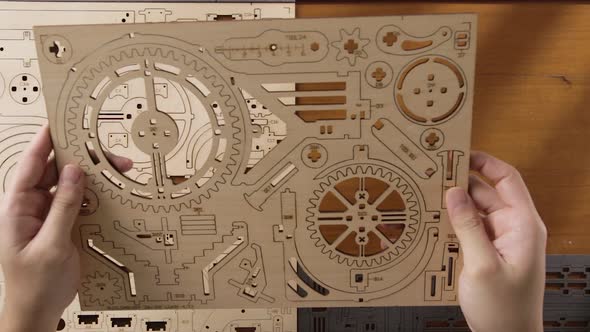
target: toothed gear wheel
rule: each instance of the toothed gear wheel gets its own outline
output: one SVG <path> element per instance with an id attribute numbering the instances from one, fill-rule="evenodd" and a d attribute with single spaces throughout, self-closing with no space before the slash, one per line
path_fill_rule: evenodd
<path id="1" fill-rule="evenodd" d="M 314 193 L 315 197 L 311 201 L 312 206 L 307 210 L 311 214 L 308 219 L 308 229 L 312 232 L 311 238 L 316 240 L 316 246 L 320 248 L 321 252 L 350 266 L 369 267 L 386 263 L 401 255 L 410 245 L 416 236 L 420 219 L 420 209 L 416 194 L 409 183 L 398 173 L 380 166 L 359 164 L 344 167 L 332 172 Z"/>
<path id="2" fill-rule="evenodd" d="M 199 204 L 226 183 L 239 164 L 244 122 L 233 91 L 218 72 L 203 59 L 214 62 L 200 47 L 166 37 L 158 36 L 145 36 L 132 34 L 110 43 L 74 66 L 61 94 L 70 96 L 64 106 L 66 111 L 66 129 L 69 134 L 69 143 L 79 148 L 74 153 L 98 190 L 109 192 L 111 197 L 131 206 L 154 211 L 187 208 L 193 203 Z M 134 168 L 124 174 L 117 171 L 106 158 L 108 154 L 121 155 L 134 160 Z"/>
<path id="3" fill-rule="evenodd" d="M 103 273 L 95 272 L 94 275 L 89 275 L 82 283 L 81 295 L 87 298 L 90 303 L 93 303 L 99 306 L 110 305 L 114 305 L 114 301 L 121 298 L 121 294 L 122 288 L 119 284 L 119 279 L 113 277 L 107 272 Z"/>

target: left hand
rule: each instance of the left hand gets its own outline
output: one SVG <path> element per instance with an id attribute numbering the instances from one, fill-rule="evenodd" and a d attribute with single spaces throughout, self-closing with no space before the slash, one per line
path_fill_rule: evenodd
<path id="1" fill-rule="evenodd" d="M 23 154 L 11 183 L 0 204 L 0 264 L 4 271 L 6 286 L 6 301 L 0 320 L 1 331 L 54 331 L 63 312 L 75 297 L 80 275 L 79 255 L 71 239 L 72 229 L 76 221 L 83 198 L 85 177 L 81 169 L 75 165 L 66 165 L 58 176 L 55 159 L 48 160 L 52 147 L 48 127 L 44 126 L 35 137 Z M 110 161 L 119 169 L 125 171 L 131 168 L 131 161 L 125 158 L 113 156 Z M 55 193 L 50 190 L 57 185 Z"/>

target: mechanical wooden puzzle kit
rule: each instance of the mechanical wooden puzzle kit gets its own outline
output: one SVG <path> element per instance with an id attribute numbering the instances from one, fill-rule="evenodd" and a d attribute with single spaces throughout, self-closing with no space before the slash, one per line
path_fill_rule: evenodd
<path id="1" fill-rule="evenodd" d="M 461 266 L 459 245 L 448 223 L 444 199 L 445 189 L 467 183 L 475 57 L 475 14 L 450 15 L 248 21 L 225 22 L 221 24 L 197 23 L 35 27 L 35 35 L 50 126 L 58 162 L 80 164 L 88 175 L 88 187 L 75 235 L 82 257 L 82 280 L 79 296 L 82 309 L 96 310 L 416 305 L 456 304 L 456 278 Z M 108 161 L 111 154 L 133 159 L 133 169 L 121 174 Z"/>

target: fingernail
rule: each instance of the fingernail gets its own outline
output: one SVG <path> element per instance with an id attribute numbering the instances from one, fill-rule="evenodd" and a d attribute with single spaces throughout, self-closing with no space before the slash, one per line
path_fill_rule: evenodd
<path id="1" fill-rule="evenodd" d="M 60 183 L 63 184 L 77 184 L 80 180 L 82 172 L 79 168 L 73 165 L 66 165 L 62 171 L 60 178 Z"/>

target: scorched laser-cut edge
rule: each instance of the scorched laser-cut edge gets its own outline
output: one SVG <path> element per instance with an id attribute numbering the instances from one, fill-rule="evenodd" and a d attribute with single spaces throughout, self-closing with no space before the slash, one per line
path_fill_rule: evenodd
<path id="1" fill-rule="evenodd" d="M 467 184 L 475 54 L 476 16 L 468 14 L 451 15 L 225 22 L 221 24 L 187 23 L 132 25 L 38 27 L 35 32 L 52 135 L 59 163 L 80 163 L 89 175 L 87 205 L 75 231 L 75 240 L 81 249 L 84 280 L 108 275 L 114 286 L 110 295 L 92 286 L 79 293 L 83 309 L 239 308 L 332 306 L 437 305 L 456 303 L 456 277 L 462 267 L 459 245 L 448 222 L 443 195 L 448 187 Z M 106 157 L 109 152 L 134 159 L 134 170 L 123 174 L 114 169 Z"/>

